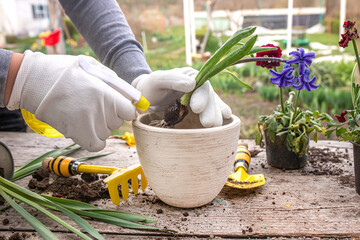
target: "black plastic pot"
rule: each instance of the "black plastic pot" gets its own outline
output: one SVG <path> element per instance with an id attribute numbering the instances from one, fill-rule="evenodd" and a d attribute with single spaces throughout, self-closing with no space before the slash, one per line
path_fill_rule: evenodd
<path id="1" fill-rule="evenodd" d="M 307 162 L 307 157 L 305 153 L 301 158 L 295 153 L 288 149 L 285 143 L 286 138 L 286 134 L 280 136 L 276 136 L 273 143 L 267 135 L 267 131 L 265 131 L 265 135 L 266 153 L 267 161 L 270 166 L 281 169 L 287 169 L 287 170 L 303 168 Z"/>
<path id="2" fill-rule="evenodd" d="M 353 146 L 354 165 L 355 179 L 356 192 L 359 194 L 360 194 L 360 144 L 352 142 Z"/>

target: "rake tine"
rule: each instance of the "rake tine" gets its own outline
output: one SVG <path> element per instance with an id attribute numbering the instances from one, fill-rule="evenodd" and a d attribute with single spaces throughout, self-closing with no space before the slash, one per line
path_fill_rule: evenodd
<path id="1" fill-rule="evenodd" d="M 137 176 L 133 177 L 135 178 L 131 178 L 131 184 L 134 194 L 135 195 L 137 195 L 138 194 L 139 184 Z"/>
<path id="2" fill-rule="evenodd" d="M 140 171 L 141 177 L 141 188 L 143 192 L 146 188 L 148 184 L 147 178 L 145 176 L 142 167 Z"/>
<path id="3" fill-rule="evenodd" d="M 123 197 L 125 201 L 128 199 L 129 192 L 128 183 L 127 181 L 121 181 L 121 192 Z"/>
<path id="4" fill-rule="evenodd" d="M 144 192 L 148 184 L 147 180 L 142 169 L 140 165 L 134 165 L 127 168 L 118 169 L 105 179 L 103 181 L 108 184 L 108 188 L 110 196 L 112 201 L 115 205 L 119 205 L 120 203 L 119 191 L 118 190 L 119 185 L 121 185 L 121 192 L 122 196 L 125 201 L 129 198 L 129 189 L 128 180 L 131 179 L 131 186 L 135 195 L 138 195 L 139 185 L 138 175 L 141 174 L 141 188 Z"/>
<path id="5" fill-rule="evenodd" d="M 117 183 L 113 181 L 110 181 L 106 184 L 108 184 L 108 190 L 110 197 L 112 201 L 115 205 L 119 205 L 120 203 L 120 199 L 118 189 L 118 185 Z"/>

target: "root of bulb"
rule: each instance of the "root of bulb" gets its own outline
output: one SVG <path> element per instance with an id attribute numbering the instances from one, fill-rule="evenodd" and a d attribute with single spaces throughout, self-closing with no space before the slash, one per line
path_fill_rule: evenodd
<path id="1" fill-rule="evenodd" d="M 176 124 L 181 122 L 189 112 L 187 106 L 181 104 L 180 100 L 178 99 L 174 105 L 170 105 L 166 110 L 164 114 L 164 119 L 162 120 L 155 120 L 151 121 L 150 126 L 154 126 L 164 128 L 173 128 Z"/>

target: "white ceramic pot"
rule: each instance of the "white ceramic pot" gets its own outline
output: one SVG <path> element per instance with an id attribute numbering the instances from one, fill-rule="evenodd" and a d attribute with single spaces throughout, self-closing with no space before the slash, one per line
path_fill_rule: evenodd
<path id="1" fill-rule="evenodd" d="M 148 124 L 153 120 L 162 119 L 162 117 L 154 113 L 140 115 L 137 119 L 133 121 L 133 128 L 138 156 L 146 177 L 147 177 L 149 184 L 157 196 L 164 202 L 172 206 L 184 208 L 190 208 L 202 206 L 210 202 L 219 194 L 232 170 L 240 131 L 240 126 L 241 122 L 239 118 L 233 115 L 231 119 L 226 121 L 223 126 L 211 128 L 202 128 L 197 115 L 191 113 L 180 123 L 173 129 L 155 127 Z"/>

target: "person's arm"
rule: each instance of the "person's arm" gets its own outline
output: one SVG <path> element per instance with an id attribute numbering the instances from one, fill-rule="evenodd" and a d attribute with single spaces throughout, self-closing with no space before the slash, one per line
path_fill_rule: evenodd
<path id="1" fill-rule="evenodd" d="M 13 52 L 11 57 L 9 66 L 7 76 L 4 94 L 4 105 L 7 105 L 10 98 L 11 93 L 13 88 L 16 77 L 22 62 L 23 58 L 24 58 L 24 54 Z"/>
<path id="2" fill-rule="evenodd" d="M 12 51 L 9 51 L 4 49 L 0 49 L 0 108 L 1 108 L 5 107 L 4 100 L 5 87 L 7 78 L 10 61 L 12 55 Z"/>
<path id="3" fill-rule="evenodd" d="M 143 74 L 149 74 L 151 70 L 146 61 L 141 45 L 135 38 L 118 4 L 115 0 L 59 0 L 66 13 L 70 18 L 72 22 L 88 43 L 101 62 L 116 72 L 119 77 L 131 83 L 137 77 Z"/>

